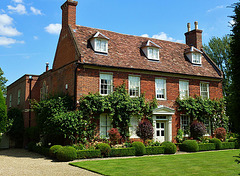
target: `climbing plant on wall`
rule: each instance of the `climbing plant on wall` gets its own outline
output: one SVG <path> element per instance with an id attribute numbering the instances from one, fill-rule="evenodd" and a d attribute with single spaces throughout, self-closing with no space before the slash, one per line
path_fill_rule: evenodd
<path id="1" fill-rule="evenodd" d="M 184 99 L 177 98 L 176 103 L 177 101 L 178 107 L 178 111 L 190 116 L 191 119 L 196 119 L 202 122 L 204 122 L 208 120 L 210 120 L 213 129 L 215 129 L 219 127 L 224 127 L 227 131 L 228 127 L 228 117 L 226 116 L 225 109 L 225 100 L 223 99 L 212 99 L 214 100 L 208 99 L 203 99 L 199 96 L 195 96 L 195 98 L 191 97 Z"/>
<path id="2" fill-rule="evenodd" d="M 109 114 L 111 119 L 112 119 L 112 123 L 113 127 L 118 128 L 121 135 L 125 138 L 129 135 L 129 127 L 130 119 L 135 115 L 141 118 L 143 117 L 152 120 L 150 115 L 153 109 L 157 107 L 156 98 L 151 101 L 146 101 L 143 93 L 140 97 L 131 98 L 127 92 L 125 84 L 115 88 L 115 90 L 110 95 L 106 96 L 102 96 L 98 93 L 94 94 L 89 94 L 80 98 L 79 103 L 79 111 L 83 112 L 84 116 L 94 117 L 95 118 L 99 118 L 100 114 L 104 112 Z"/>

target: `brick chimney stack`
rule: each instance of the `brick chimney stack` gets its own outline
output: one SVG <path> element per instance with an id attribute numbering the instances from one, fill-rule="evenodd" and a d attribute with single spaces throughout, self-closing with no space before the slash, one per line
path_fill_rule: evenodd
<path id="1" fill-rule="evenodd" d="M 188 28 L 188 32 L 185 33 L 186 41 L 186 43 L 187 45 L 196 47 L 198 49 L 202 49 L 202 30 L 199 30 L 198 27 L 198 22 L 196 21 L 193 23 L 195 24 L 195 28 L 194 30 L 190 30 L 190 24 L 189 22 L 187 26 Z"/>
<path id="2" fill-rule="evenodd" d="M 68 0 L 61 6 L 62 12 L 62 28 L 65 29 L 68 25 L 68 24 L 72 26 L 70 27 L 75 27 L 76 23 L 76 7 L 78 3 L 77 1 L 69 0 Z"/>

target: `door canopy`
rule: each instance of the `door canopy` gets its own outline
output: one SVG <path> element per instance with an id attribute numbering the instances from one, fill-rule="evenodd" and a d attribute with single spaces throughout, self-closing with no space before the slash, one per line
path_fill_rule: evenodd
<path id="1" fill-rule="evenodd" d="M 175 114 L 175 110 L 171 108 L 161 105 L 159 106 L 155 109 L 154 109 L 152 114 L 155 115 L 171 115 Z"/>

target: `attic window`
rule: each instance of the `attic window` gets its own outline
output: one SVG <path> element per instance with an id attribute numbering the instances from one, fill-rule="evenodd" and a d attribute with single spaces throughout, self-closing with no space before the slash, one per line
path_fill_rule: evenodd
<path id="1" fill-rule="evenodd" d="M 147 58 L 150 60 L 154 60 L 159 61 L 159 50 L 160 46 L 159 46 L 153 42 L 149 40 L 148 40 L 146 44 L 142 47 L 142 50 Z"/>
<path id="2" fill-rule="evenodd" d="M 108 42 L 109 38 L 108 38 L 104 35 L 99 32 L 97 32 L 93 37 L 91 40 L 91 44 L 95 52 L 106 53 L 108 53 Z"/>
<path id="3" fill-rule="evenodd" d="M 192 46 L 190 50 L 186 51 L 186 55 L 192 64 L 195 64 L 200 65 L 202 63 L 201 60 L 202 55 L 202 51 L 201 51 L 196 48 Z"/>

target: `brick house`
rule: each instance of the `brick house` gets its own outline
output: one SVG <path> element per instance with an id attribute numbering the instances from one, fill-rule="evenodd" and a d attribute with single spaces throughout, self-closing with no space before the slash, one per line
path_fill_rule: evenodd
<path id="1" fill-rule="evenodd" d="M 46 71 L 40 75 L 25 75 L 13 83 L 8 87 L 7 100 L 8 108 L 14 107 L 18 107 L 23 110 L 25 127 L 34 126 L 35 124 L 34 115 L 29 106 L 29 99 L 33 99 L 40 100 L 45 98 L 48 93 L 55 93 L 64 92 L 74 97 L 74 101 L 77 105 L 77 100 L 82 96 L 90 92 L 94 93 L 98 92 L 103 95 L 107 95 L 113 91 L 113 87 L 120 86 L 124 81 L 131 98 L 139 95 L 144 92 L 147 100 L 156 97 L 159 107 L 153 110 L 154 139 L 158 141 L 173 141 L 179 128 L 186 129 L 190 123 L 189 117 L 183 114 L 177 113 L 175 101 L 179 95 L 182 98 L 196 95 L 211 99 L 218 98 L 222 98 L 222 72 L 210 58 L 205 53 L 202 48 L 202 30 L 199 30 L 197 22 L 195 22 L 195 29 L 191 30 L 188 23 L 188 32 L 185 33 L 186 40 L 186 44 L 178 43 L 151 38 L 122 34 L 110 31 L 76 25 L 76 11 L 77 1 L 68 0 L 61 6 L 62 12 L 62 29 L 60 34 L 52 69 L 48 69 L 48 63 L 46 66 Z M 112 127 L 107 114 L 100 115 L 99 129 L 100 135 L 106 136 L 108 130 Z M 131 138 L 137 138 L 135 131 L 136 126 L 138 122 L 137 118 L 132 118 L 130 128 Z"/>

